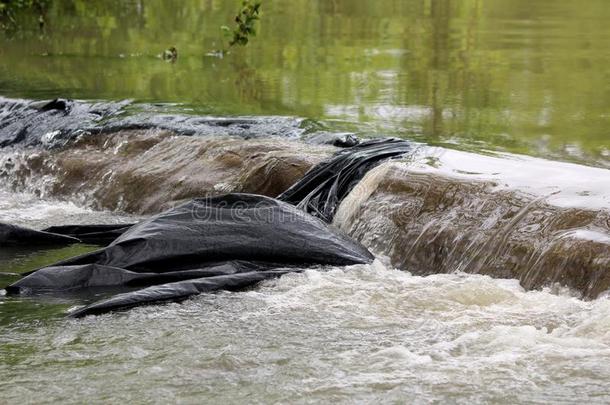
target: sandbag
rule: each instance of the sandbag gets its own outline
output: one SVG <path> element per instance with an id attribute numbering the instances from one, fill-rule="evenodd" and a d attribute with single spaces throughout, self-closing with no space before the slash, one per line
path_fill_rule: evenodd
<path id="1" fill-rule="evenodd" d="M 274 136 L 285 138 L 296 138 L 305 131 L 298 126 L 299 120 L 289 117 L 207 117 L 185 114 L 172 114 L 158 110 L 155 106 L 146 104 L 132 105 L 129 101 L 93 103 L 75 100 L 59 99 L 42 102 L 4 98 L 0 96 L 0 148 L 12 146 L 63 147 L 81 136 L 95 136 L 99 134 L 133 130 L 164 130 L 180 136 L 235 136 L 246 139 Z"/>
<path id="2" fill-rule="evenodd" d="M 384 138 L 366 141 L 347 149 L 340 151 L 328 160 L 317 165 L 313 168 L 300 180 L 279 196 L 279 200 L 291 203 L 301 209 L 330 223 L 338 206 L 343 199 L 364 176 L 368 171 L 383 161 L 395 157 L 399 157 L 410 151 L 412 147 L 410 142 L 394 138 Z"/>
<path id="3" fill-rule="evenodd" d="M 27 146 L 62 146 L 79 135 L 86 133 L 114 115 L 118 114 L 126 104 L 109 102 L 87 103 L 69 100 L 57 99 L 47 102 L 33 102 L 25 100 L 14 100 L 0 97 L 0 148 L 10 146 L 20 145 Z"/>

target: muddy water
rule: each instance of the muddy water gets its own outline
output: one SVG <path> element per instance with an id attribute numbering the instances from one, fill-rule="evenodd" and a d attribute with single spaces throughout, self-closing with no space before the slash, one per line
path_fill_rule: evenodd
<path id="1" fill-rule="evenodd" d="M 129 401 L 200 403 L 204 401 L 235 403 L 332 401 L 342 403 L 358 401 L 402 401 L 414 398 L 421 403 L 433 400 L 458 402 L 487 401 L 502 403 L 583 400 L 599 403 L 610 401 L 610 300 L 605 296 L 592 301 L 581 301 L 562 289 L 525 292 L 515 280 L 494 279 L 478 275 L 455 274 L 420 277 L 385 266 L 383 257 L 372 265 L 313 270 L 269 282 L 251 291 L 200 296 L 184 303 L 145 308 L 76 321 L 62 318 L 64 310 L 79 304 L 79 300 L 49 298 L 37 299 L 0 297 L 0 388 L 5 402 L 106 402 Z M 59 220 L 110 222 L 125 218 L 78 208 L 71 204 L 37 199 L 15 193 L 12 205 L 4 198 L 0 220 L 6 220 L 19 213 L 23 224 L 40 227 Z M 68 248 L 34 255 L 37 265 L 76 253 Z M 16 260 L 3 262 L 3 271 L 23 272 L 35 263 Z"/>

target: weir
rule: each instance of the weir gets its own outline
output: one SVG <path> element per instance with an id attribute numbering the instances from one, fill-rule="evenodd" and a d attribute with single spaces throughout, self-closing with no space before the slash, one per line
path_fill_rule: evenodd
<path id="1" fill-rule="evenodd" d="M 609 170 L 513 155 L 487 156 L 438 148 L 423 147 L 408 160 L 386 163 L 369 172 L 339 207 L 334 224 L 376 252 L 388 256 L 394 266 L 421 275 L 457 271 L 486 274 L 501 278 L 516 278 L 528 290 L 556 284 L 570 287 L 583 297 L 594 298 L 610 288 L 610 180 Z"/>
<path id="2" fill-rule="evenodd" d="M 387 159 L 404 155 L 410 148 L 410 142 L 396 139 L 379 139 L 364 142 L 339 153 L 317 166 L 277 199 L 251 194 L 226 194 L 216 197 L 196 199 L 132 225 L 110 226 L 92 225 L 55 227 L 42 232 L 0 223 L 0 242 L 9 245 L 22 244 L 29 238 L 34 249 L 39 239 L 45 245 L 52 243 L 72 243 L 94 238 L 105 245 L 106 238 L 118 232 L 118 236 L 102 249 L 26 273 L 23 278 L 5 287 L 8 294 L 64 294 L 95 289 L 108 293 L 119 288 L 137 288 L 91 304 L 70 314 L 78 317 L 162 302 L 183 300 L 199 293 L 223 290 L 243 289 L 264 280 L 293 272 L 300 272 L 305 266 L 370 264 L 375 257 L 365 248 L 327 225 L 338 204 L 372 167 Z"/>
<path id="3" fill-rule="evenodd" d="M 199 137 L 181 136 L 165 130 L 126 130 L 110 134 L 92 135 L 81 139 L 64 148 L 24 150 L 19 148 L 3 152 L 0 158 L 0 176 L 5 184 L 17 191 L 26 191 L 45 197 L 65 198 L 85 206 L 100 210 L 115 210 L 141 214 L 157 213 L 173 204 L 187 199 L 231 192 L 255 193 L 275 197 L 295 183 L 313 166 L 332 154 L 336 148 L 323 145 L 308 145 L 277 138 L 243 140 L 235 137 Z"/>
<path id="4" fill-rule="evenodd" d="M 483 155 L 413 144 L 400 152 L 408 154 L 399 160 L 367 166 L 342 187 L 344 194 L 354 187 L 338 208 L 333 224 L 377 254 L 388 257 L 392 265 L 415 274 L 462 272 L 486 274 L 502 278 L 516 278 L 527 289 L 558 285 L 570 287 L 583 297 L 594 298 L 610 288 L 610 178 L 608 170 L 507 154 Z M 326 179 L 316 179 L 315 171 L 327 166 L 332 155 L 343 149 L 330 145 L 311 145 L 291 136 L 280 138 L 223 134 L 217 137 L 200 130 L 197 136 L 168 126 L 156 126 L 145 120 L 137 126 L 138 119 L 130 116 L 129 120 L 112 118 L 112 125 L 96 123 L 97 131 L 74 129 L 62 132 L 63 144 L 44 144 L 39 130 L 31 132 L 0 153 L 0 177 L 4 187 L 48 197 L 67 199 L 88 207 L 142 214 L 156 213 L 193 198 L 236 192 L 252 193 L 274 197 L 283 193 L 287 201 L 299 191 L 298 201 L 311 201 L 302 207 L 329 220 L 336 210 L 324 211 L 324 201 L 328 201 L 328 194 L 315 195 L 316 182 L 325 183 Z M 18 108 L 27 109 L 26 120 L 60 122 L 61 108 L 43 108 L 22 102 Z M 264 128 L 265 119 L 258 122 L 234 122 L 220 128 L 249 125 L 253 128 Z M 22 121 L 13 120 L 0 129 L 5 139 Z M 207 118 L 199 122 L 206 126 L 220 120 Z M 358 151 L 356 147 L 340 153 L 347 156 Z M 79 102 L 66 115 L 85 107 Z M 167 122 L 185 122 L 169 118 Z"/>

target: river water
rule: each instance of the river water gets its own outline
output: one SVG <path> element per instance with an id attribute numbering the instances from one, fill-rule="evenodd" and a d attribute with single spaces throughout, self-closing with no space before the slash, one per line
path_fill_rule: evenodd
<path id="1" fill-rule="evenodd" d="M 610 401 L 610 299 L 604 296 L 592 301 L 582 301 L 561 288 L 525 292 L 516 281 L 462 273 L 418 277 L 386 266 L 382 257 L 370 265 L 310 270 L 265 283 L 250 291 L 199 296 L 184 303 L 134 309 L 130 311 L 77 320 L 63 318 L 64 311 L 81 303 L 74 298 L 0 298 L 0 391 L 5 403 L 180 402 L 184 403 L 357 402 L 410 402 L 449 401 L 459 403 L 570 402 L 576 399 L 600 404 Z M 45 201 L 22 194 L 11 194 L 12 205 L 3 200 L 0 221 L 14 220 L 17 214 L 24 225 L 39 227 L 69 218 L 74 222 L 120 222 L 129 218 L 91 211 L 58 201 Z M 84 246 L 5 259 L 3 269 L 18 273 L 93 248 Z"/>
<path id="2" fill-rule="evenodd" d="M 515 152 L 610 169 L 610 91 L 609 8 L 606 0 L 577 1 L 383 0 L 264 0 L 259 34 L 249 46 L 221 59 L 207 53 L 221 46 L 219 26 L 232 23 L 236 2 L 188 0 L 118 1 L 56 0 L 49 3 L 44 31 L 38 31 L 37 16 L 19 15 L 20 29 L 0 33 L 0 96 L 39 99 L 66 97 L 90 100 L 130 100 L 156 105 L 161 111 L 226 116 L 277 115 L 304 118 L 315 128 L 379 135 L 393 135 L 461 150 Z M 610 299 L 605 294 L 593 301 L 578 300 L 570 291 L 558 287 L 526 292 L 516 281 L 459 273 L 421 277 L 391 268 L 381 256 L 372 265 L 310 270 L 268 282 L 250 291 L 199 296 L 184 303 L 142 308 L 80 320 L 64 319 L 65 311 L 81 303 L 77 298 L 0 298 L 0 403 L 113 403 L 117 402 L 248 403 L 377 402 L 606 403 L 610 401 Z M 94 211 L 79 204 L 9 191 L 0 178 L 0 221 L 38 228 L 65 223 L 120 223 L 137 219 L 127 214 Z M 0 250 L 0 273 L 20 273 L 96 248 L 88 245 L 41 252 Z M 170 45 L 179 48 L 177 63 L 167 63 L 156 57 Z M 18 276 L 0 274 L 0 287 Z"/>
<path id="3" fill-rule="evenodd" d="M 588 0 L 585 7 L 580 1 L 532 0 L 272 0 L 263 2 L 258 34 L 247 46 L 222 59 L 207 55 L 222 46 L 221 25 L 231 26 L 239 1 L 185 0 L 52 0 L 46 15 L 46 28 L 40 33 L 36 16 L 24 17 L 19 30 L 0 34 L 0 96 L 35 99 L 60 97 L 113 100 L 131 99 L 143 102 L 168 104 L 175 109 L 213 115 L 286 115 L 315 119 L 334 129 L 400 136 L 471 150 L 488 149 L 531 154 L 610 167 L 610 113 L 610 70 L 610 10 L 606 0 Z M 171 65 L 156 57 L 172 45 L 178 49 L 178 60 Z"/>

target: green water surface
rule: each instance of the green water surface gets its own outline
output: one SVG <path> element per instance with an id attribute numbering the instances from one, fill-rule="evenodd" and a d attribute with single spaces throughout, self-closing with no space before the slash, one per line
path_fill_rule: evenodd
<path id="1" fill-rule="evenodd" d="M 0 289 L 18 280 L 21 275 L 30 271 L 50 265 L 69 258 L 91 252 L 100 248 L 98 246 L 83 244 L 76 244 L 64 247 L 49 247 L 45 249 L 32 249 L 0 246 Z M 0 330 L 16 323 L 27 323 L 33 320 L 41 320 L 58 317 L 67 309 L 74 304 L 74 300 L 51 297 L 42 298 L 38 297 L 12 297 L 8 299 L 0 295 Z M 0 351 L 7 348 L 0 345 Z"/>
<path id="2" fill-rule="evenodd" d="M 0 95 L 31 98 L 70 97 L 84 99 L 132 99 L 139 102 L 179 103 L 179 110 L 222 115 L 291 115 L 321 120 L 333 128 L 402 136 L 461 148 L 503 150 L 610 167 L 610 3 L 606 0 L 571 1 L 543 0 L 263 0 L 259 34 L 248 46 L 222 58 L 205 55 L 221 46 L 221 25 L 231 25 L 239 1 L 219 0 L 51 0 L 44 31 L 39 30 L 36 16 L 21 16 L 19 28 L 0 34 Z M 172 45 L 180 54 L 175 64 L 165 62 L 156 56 Z"/>

